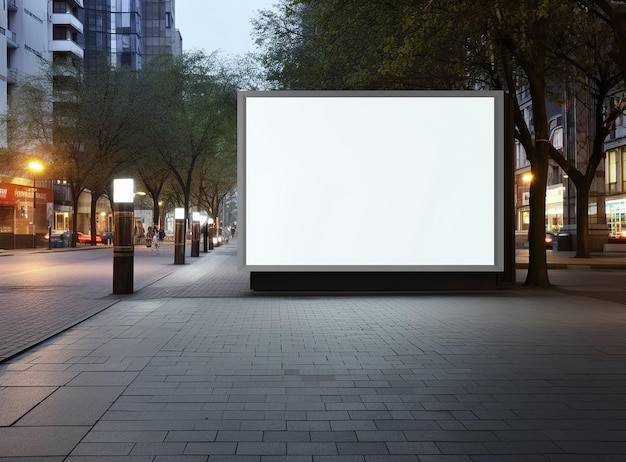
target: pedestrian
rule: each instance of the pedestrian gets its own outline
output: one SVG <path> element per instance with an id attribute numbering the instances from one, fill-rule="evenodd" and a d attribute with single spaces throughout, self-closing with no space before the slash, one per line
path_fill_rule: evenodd
<path id="1" fill-rule="evenodd" d="M 153 232 L 153 228 L 150 226 L 149 225 L 146 235 L 146 247 L 150 247 L 152 246 Z"/>
<path id="2" fill-rule="evenodd" d="M 160 243 L 159 237 L 160 233 L 156 230 L 158 229 L 155 227 L 152 234 L 152 251 L 156 251 L 159 255 Z"/>

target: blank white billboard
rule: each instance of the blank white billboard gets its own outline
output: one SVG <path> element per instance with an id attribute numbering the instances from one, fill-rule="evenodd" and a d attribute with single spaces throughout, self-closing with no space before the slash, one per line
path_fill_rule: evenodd
<path id="1" fill-rule="evenodd" d="M 238 105 L 238 202 L 239 264 L 255 271 L 503 271 L 503 93 L 488 91 L 436 92 L 258 92 L 240 91 Z"/>

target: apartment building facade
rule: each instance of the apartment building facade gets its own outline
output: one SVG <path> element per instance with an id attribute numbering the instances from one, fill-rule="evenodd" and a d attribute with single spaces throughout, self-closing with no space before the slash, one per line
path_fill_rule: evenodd
<path id="1" fill-rule="evenodd" d="M 610 236 L 619 239 L 626 239 L 626 116 L 622 115 L 618 120 L 614 129 L 609 136 L 605 144 L 606 149 L 605 166 L 605 195 L 606 219 Z M 622 94 L 618 99 L 624 98 Z M 622 101 L 615 101 L 619 104 Z"/>
<path id="2" fill-rule="evenodd" d="M 0 9 L 0 113 L 5 114 L 12 95 L 23 80 L 33 76 L 40 76 L 52 62 L 68 65 L 83 73 L 95 70 L 99 59 L 106 59 L 113 64 L 139 70 L 145 60 L 161 52 L 182 54 L 182 38 L 174 23 L 174 0 L 3 0 Z M 68 230 L 76 221 L 78 231 L 89 233 L 91 194 L 87 190 L 79 199 L 78 208 L 74 210 L 67 182 L 62 178 L 50 178 L 45 169 L 41 172 L 30 171 L 27 166 L 29 159 L 24 159 L 24 167 L 5 172 L 0 165 L 0 249 L 39 247 L 47 245 L 43 238 L 49 230 Z M 112 228 L 111 204 L 101 197 L 97 204 L 97 232 Z M 11 138 L 4 121 L 0 126 L 0 149 L 11 148 Z M 54 86 L 64 80 L 56 76 L 50 84 L 50 95 L 54 95 Z"/>

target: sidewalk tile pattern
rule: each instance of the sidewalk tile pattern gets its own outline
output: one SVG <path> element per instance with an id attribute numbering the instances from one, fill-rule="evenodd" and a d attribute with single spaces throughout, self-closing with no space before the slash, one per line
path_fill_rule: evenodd
<path id="1" fill-rule="evenodd" d="M 183 268 L 52 339 L 0 365 L 0 397 L 15 397 L 21 405 L 0 399 L 0 459 L 98 461 L 378 462 L 491 461 L 623 461 L 626 450 L 626 313 L 622 304 L 552 291 L 511 289 L 490 293 L 387 295 L 257 295 L 245 290 L 246 277 L 237 268 L 228 247 L 223 252 Z M 229 281 L 224 287 L 213 284 L 212 274 Z"/>

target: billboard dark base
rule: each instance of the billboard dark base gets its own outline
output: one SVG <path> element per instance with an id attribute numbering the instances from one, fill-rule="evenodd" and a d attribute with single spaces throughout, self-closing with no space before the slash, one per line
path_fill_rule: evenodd
<path id="1" fill-rule="evenodd" d="M 460 273 L 452 272 L 250 272 L 250 289 L 256 291 L 303 291 L 326 292 L 379 292 L 428 291 L 483 290 L 491 290 L 499 288 L 499 276 L 503 273 L 483 272 Z"/>

